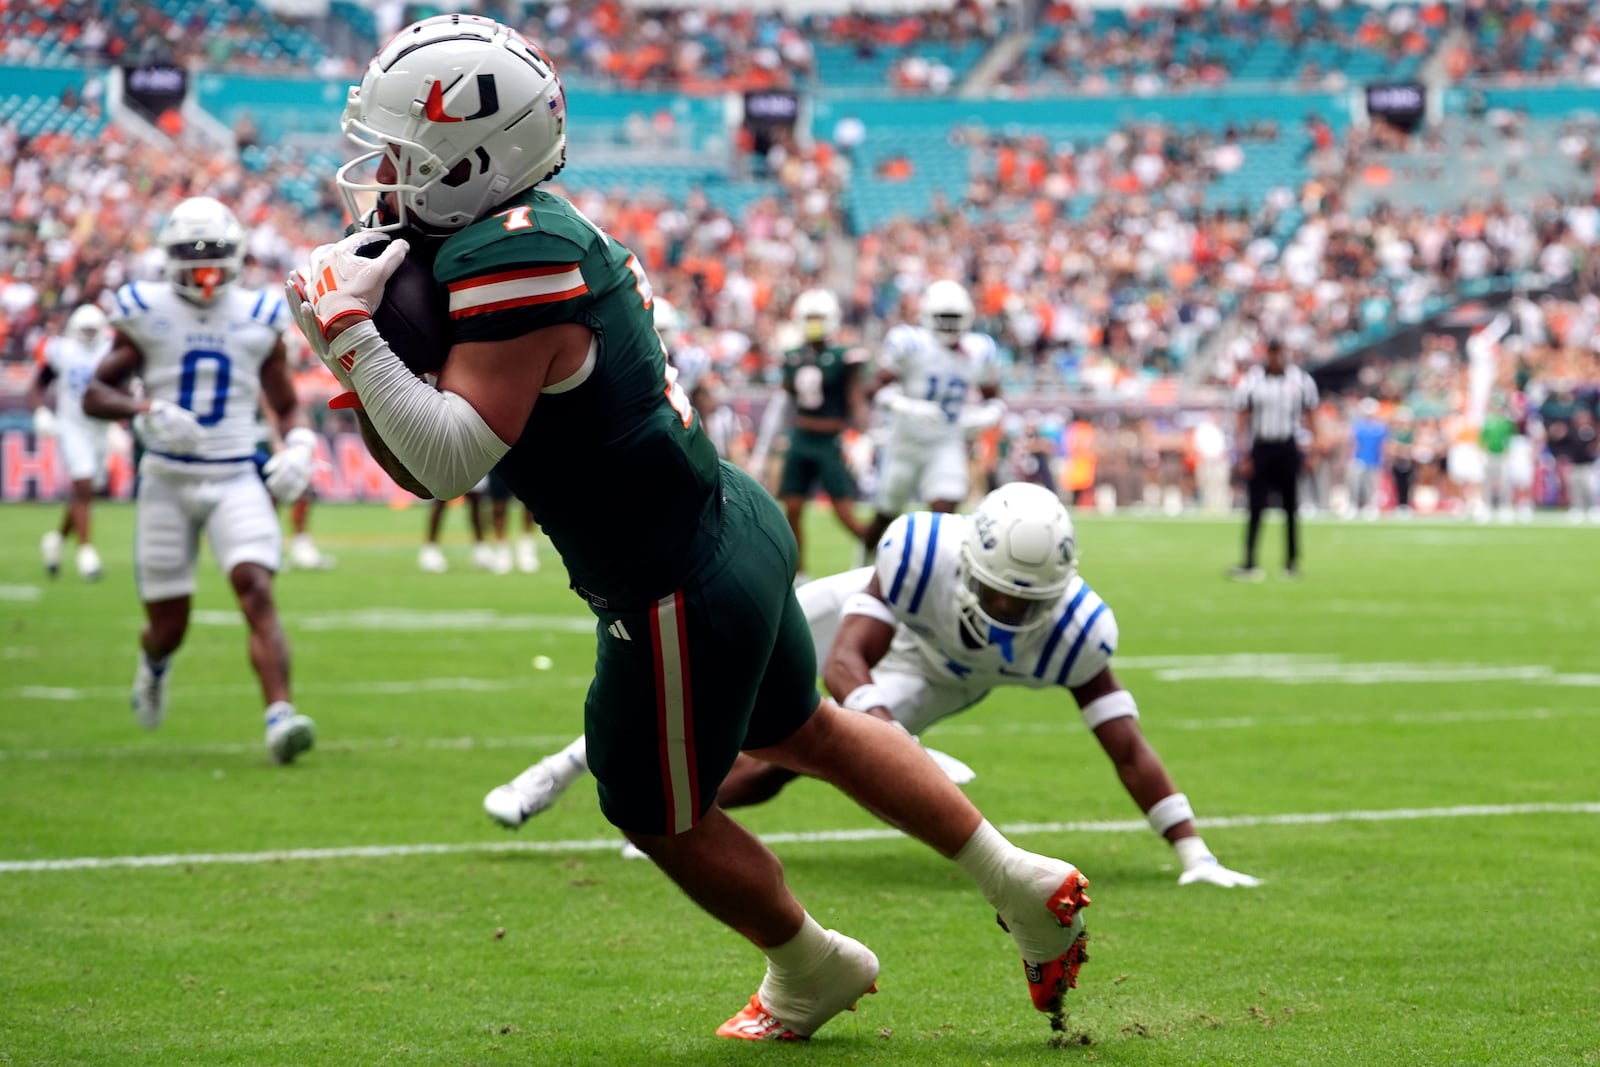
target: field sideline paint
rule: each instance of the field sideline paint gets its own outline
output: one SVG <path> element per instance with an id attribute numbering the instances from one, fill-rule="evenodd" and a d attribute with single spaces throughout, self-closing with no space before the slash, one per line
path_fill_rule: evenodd
<path id="1" fill-rule="evenodd" d="M 253 864 L 351 859 L 378 859 L 433 855 L 504 853 L 566 853 L 602 851 L 621 848 L 621 835 L 614 837 L 553 841 L 523 840 L 518 841 L 355 846 L 234 853 L 206 853 L 70 858 L 0 862 L 0 874 L 86 870 Z M 1352 822 L 1374 822 L 1564 814 L 1600 815 L 1600 802 L 1467 805 L 1449 807 L 1204 817 L 1194 820 L 1201 829 L 1323 825 Z M 1018 836 L 1052 833 L 1148 833 L 1145 819 L 1074 822 L 1011 823 L 1000 826 L 1002 833 Z M 768 845 L 881 841 L 904 837 L 899 831 L 886 828 L 775 833 L 761 836 Z"/>

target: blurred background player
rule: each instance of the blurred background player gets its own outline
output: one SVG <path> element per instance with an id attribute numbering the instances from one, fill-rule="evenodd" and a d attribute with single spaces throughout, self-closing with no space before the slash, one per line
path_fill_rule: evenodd
<path id="1" fill-rule="evenodd" d="M 521 505 L 521 530 L 514 547 L 508 543 L 508 522 L 510 506 L 513 495 L 511 488 L 496 472 L 491 471 L 488 480 L 487 493 L 490 509 L 490 523 L 493 540 L 493 560 L 492 571 L 497 574 L 508 574 L 513 568 L 522 573 L 536 573 L 540 567 L 537 549 L 537 524 L 531 509 Z"/>
<path id="2" fill-rule="evenodd" d="M 894 518 L 913 500 L 925 501 L 933 512 L 952 512 L 966 500 L 969 490 L 968 434 L 998 422 L 1005 412 L 998 398 L 998 359 L 994 338 L 970 331 L 976 314 L 970 294 L 958 281 L 938 280 L 929 285 L 920 299 L 917 324 L 900 323 L 885 335 L 873 403 L 888 413 L 889 428 L 875 503 L 876 512 L 864 539 L 870 552 Z M 968 403 L 976 391 L 984 403 Z"/>
<path id="3" fill-rule="evenodd" d="M 690 403 L 700 417 L 702 424 L 719 457 L 743 469 L 748 469 L 750 458 L 749 432 L 744 420 L 735 409 L 726 402 L 726 386 L 715 373 L 707 373 L 700 377 L 689 394 Z"/>
<path id="4" fill-rule="evenodd" d="M 495 549 L 486 539 L 481 502 L 490 488 L 487 477 L 459 499 L 468 517 L 473 544 L 470 563 L 475 569 L 495 571 Z M 424 543 L 419 551 L 418 565 L 421 570 L 430 573 L 445 573 L 449 568 L 448 560 L 441 549 L 439 541 L 443 518 L 452 501 L 435 499 L 431 502 Z"/>
<path id="5" fill-rule="evenodd" d="M 803 518 L 805 504 L 819 486 L 827 493 L 836 517 L 858 543 L 865 537 L 866 529 L 856 513 L 856 486 L 842 451 L 841 438 L 848 426 L 866 427 L 865 383 L 860 379 L 865 353 L 837 343 L 842 317 L 837 297 L 828 290 L 813 288 L 800 293 L 795 302 L 792 316 L 801 333 L 801 344 L 783 355 L 783 401 L 793 409 L 788 444 L 778 494 L 799 547 L 800 568 L 796 580 L 805 581 Z"/>
<path id="6" fill-rule="evenodd" d="M 289 561 L 295 568 L 310 570 L 330 570 L 335 564 L 334 558 L 321 552 L 317 546 L 309 530 L 309 515 L 315 495 L 314 489 L 309 489 L 294 500 L 290 507 L 291 539 L 289 549 Z"/>
<path id="7" fill-rule="evenodd" d="M 37 353 L 38 369 L 30 390 L 30 402 L 34 409 L 34 431 L 41 437 L 55 436 L 59 455 L 70 479 L 70 496 L 59 528 L 44 534 L 39 545 L 45 570 L 53 577 L 59 573 L 65 537 L 72 533 L 78 541 L 75 563 L 79 577 L 93 581 L 101 576 L 102 562 L 92 543 L 90 513 L 94 493 L 102 486 L 106 470 L 108 423 L 85 415 L 82 399 L 99 361 L 110 348 L 109 322 L 103 310 L 92 304 L 81 305 L 70 314 L 61 335 L 44 339 Z M 44 392 L 55 383 L 55 410 L 43 405 Z"/>
<path id="8" fill-rule="evenodd" d="M 1075 530 L 1066 509 L 1054 492 L 1022 482 L 1005 485 L 985 497 L 971 517 L 928 512 L 906 514 L 890 526 L 873 566 L 815 580 L 798 591 L 828 688 L 846 707 L 897 723 L 913 735 L 978 704 L 997 687 L 1066 688 L 1152 830 L 1171 844 L 1183 867 L 1178 884 L 1206 883 L 1230 887 L 1259 885 L 1258 879 L 1220 866 L 1195 828 L 1193 809 L 1138 726 L 1138 707 L 1110 670 L 1119 634 L 1111 608 L 1077 575 Z M 486 796 L 484 809 L 498 822 L 512 829 L 544 809 L 587 769 L 581 738 Z M 729 808 L 762 803 L 798 776 L 776 765 L 745 758 L 738 761 L 718 790 L 718 803 Z M 943 753 L 928 751 L 957 785 L 973 779 L 971 768 Z"/>
<path id="9" fill-rule="evenodd" d="M 165 717 L 172 656 L 182 644 L 189 622 L 202 533 L 236 594 L 249 628 L 249 653 L 265 699 L 265 743 L 274 762 L 289 763 L 314 745 L 314 724 L 291 704 L 288 645 L 276 611 L 272 579 L 281 562 L 281 529 L 273 501 L 295 501 L 309 487 L 315 440 L 303 424 L 280 333 L 292 320 L 279 296 L 234 285 L 242 256 L 243 230 L 229 209 L 212 198 L 196 197 L 178 203 L 156 238 L 167 257 L 164 283 L 129 283 L 117 290 L 113 342 L 84 395 L 84 411 L 99 418 L 131 418 L 144 449 L 138 469 L 135 570 L 147 617 L 131 696 L 136 719 L 146 730 L 158 727 Z M 264 394 L 284 443 L 259 472 L 254 463 L 259 405 Z M 143 381 L 142 398 L 125 387 L 135 375 Z"/>

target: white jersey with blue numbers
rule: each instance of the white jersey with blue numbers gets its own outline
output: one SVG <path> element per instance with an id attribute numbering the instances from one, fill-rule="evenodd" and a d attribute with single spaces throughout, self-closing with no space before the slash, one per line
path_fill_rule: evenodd
<path id="1" fill-rule="evenodd" d="M 51 368 L 56 376 L 56 399 L 55 412 L 59 420 L 67 424 L 88 428 L 103 428 L 105 424 L 84 414 L 82 406 L 83 396 L 101 358 L 110 350 L 109 334 L 104 341 L 95 345 L 86 345 L 75 337 L 59 336 L 48 338 L 39 351 L 39 360 Z"/>
<path id="2" fill-rule="evenodd" d="M 881 592 L 900 624 L 895 646 L 913 639 L 930 679 L 959 683 L 973 690 L 1016 684 L 1030 688 L 1083 686 L 1107 667 L 1117 645 L 1118 631 L 1113 611 L 1079 576 L 1075 576 L 1044 624 L 1016 637 L 1007 655 L 1003 646 L 991 642 L 974 649 L 964 635 L 956 597 L 960 548 L 970 519 L 962 515 L 915 511 L 895 519 L 880 542 L 875 567 Z"/>
<path id="3" fill-rule="evenodd" d="M 206 432 L 196 452 L 181 456 L 146 450 L 166 470 L 185 470 L 209 475 L 227 473 L 252 461 L 259 435 L 258 426 L 261 367 L 273 352 L 291 318 L 281 295 L 234 286 L 224 287 L 210 306 L 199 306 L 179 296 L 166 282 L 136 282 L 118 288 L 112 325 L 138 348 L 143 358 L 142 380 L 147 397 L 166 399 L 193 412 Z"/>
<path id="4" fill-rule="evenodd" d="M 905 323 L 892 327 L 886 335 L 879 367 L 896 375 L 906 396 L 935 403 L 941 410 L 944 418 L 936 420 L 911 416 L 891 416 L 891 427 L 897 436 L 923 439 L 965 436 L 959 421 L 964 408 L 975 399 L 977 386 L 995 383 L 999 367 L 995 342 L 988 335 L 970 332 L 963 335 L 955 348 L 949 347 L 932 332 L 921 326 Z"/>

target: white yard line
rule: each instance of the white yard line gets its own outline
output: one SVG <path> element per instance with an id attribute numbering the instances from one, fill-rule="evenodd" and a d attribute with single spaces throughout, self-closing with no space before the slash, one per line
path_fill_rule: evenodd
<path id="1" fill-rule="evenodd" d="M 1336 712 L 1324 714 L 1247 715 L 1216 718 L 1174 718 L 1145 716 L 1144 724 L 1152 730 L 1194 732 L 1272 728 L 1361 727 L 1373 725 L 1448 726 L 1479 723 L 1551 721 L 1600 717 L 1600 707 L 1547 708 L 1522 708 L 1404 711 L 1375 714 Z M 0 763 L 139 759 L 178 759 L 199 756 L 259 755 L 260 743 L 230 743 L 158 745 L 126 745 L 0 750 Z M 484 737 L 382 738 L 319 742 L 319 753 L 352 753 L 409 749 L 460 751 L 544 749 L 564 745 L 576 736 L 581 724 L 575 716 L 573 734 Z M 1061 718 L 1032 722 L 985 719 L 981 714 L 935 725 L 928 733 L 937 738 L 969 736 L 1018 736 L 1080 734 L 1084 729 L 1078 715 L 1065 713 Z"/>
<path id="2" fill-rule="evenodd" d="M 61 871 L 300 862 L 345 859 L 375 859 L 430 855 L 504 853 L 564 853 L 602 851 L 619 848 L 620 836 L 599 838 L 547 841 L 523 839 L 513 841 L 354 846 L 231 853 L 196 853 L 0 861 L 0 874 Z M 1201 828 L 1236 828 L 1539 815 L 1600 815 L 1600 802 L 1470 805 L 1420 809 L 1363 810 L 1209 817 L 1195 820 Z M 1077 833 L 1148 833 L 1145 820 L 1125 820 L 1004 824 L 1000 830 L 1009 835 Z M 904 836 L 888 828 L 772 833 L 761 838 L 770 845 L 883 841 Z"/>

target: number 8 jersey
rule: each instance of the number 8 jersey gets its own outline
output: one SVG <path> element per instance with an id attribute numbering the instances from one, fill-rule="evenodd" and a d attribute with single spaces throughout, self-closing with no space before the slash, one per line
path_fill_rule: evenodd
<path id="1" fill-rule="evenodd" d="M 257 442 L 261 366 L 273 352 L 290 317 L 281 296 L 231 285 L 220 291 L 212 304 L 201 307 L 181 297 L 165 282 L 129 282 L 116 291 L 112 325 L 138 348 L 143 358 L 141 377 L 147 397 L 170 401 L 193 412 L 206 433 L 194 454 L 178 456 L 147 449 L 146 457 L 171 470 L 203 471 L 211 476 L 227 473 L 251 463 Z"/>

